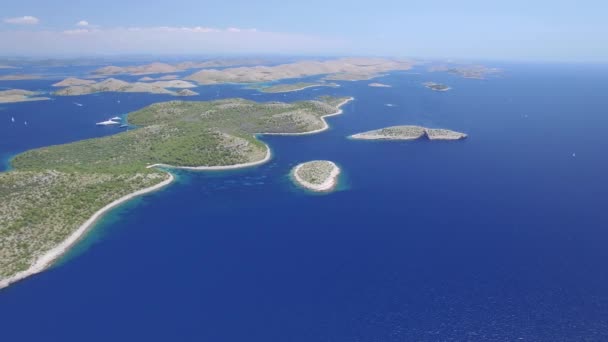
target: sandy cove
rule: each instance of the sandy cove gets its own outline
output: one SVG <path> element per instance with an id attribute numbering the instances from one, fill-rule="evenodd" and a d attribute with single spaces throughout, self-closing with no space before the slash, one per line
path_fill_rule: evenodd
<path id="1" fill-rule="evenodd" d="M 336 164 L 332 162 L 334 167 L 331 172 L 327 180 L 320 184 L 315 184 L 308 182 L 300 177 L 298 174 L 298 170 L 305 164 L 300 164 L 295 167 L 293 171 L 293 175 L 297 182 L 304 187 L 308 189 L 313 191 L 320 192 L 328 191 L 334 188 L 337 184 L 337 179 L 341 172 L 340 168 Z"/>

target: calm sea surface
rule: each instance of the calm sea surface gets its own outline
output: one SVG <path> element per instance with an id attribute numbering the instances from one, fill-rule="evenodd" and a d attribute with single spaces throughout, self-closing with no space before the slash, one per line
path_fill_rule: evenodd
<path id="1" fill-rule="evenodd" d="M 235 85 L 196 88 L 202 95 L 188 100 L 242 97 L 258 101 L 296 101 L 323 95 L 353 96 L 357 99 L 344 107 L 344 115 L 329 118 L 331 129 L 318 135 L 261 137 L 273 150 L 273 160 L 259 167 L 227 172 L 177 172 L 178 181 L 164 190 L 142 197 L 112 211 L 57 267 L 0 291 L 0 334 L 5 341 L 210 341 L 222 342 L 353 341 L 608 341 L 608 98 L 608 67 L 563 65 L 504 65 L 504 75 L 486 80 L 471 80 L 419 70 L 391 74 L 373 81 L 391 84 L 393 88 L 369 88 L 366 82 L 341 82 L 341 88 L 319 88 L 284 94 L 262 94 Z M 55 97 L 52 101 L 0 105 L 0 158 L 5 169 L 11 155 L 33 148 L 118 133 L 119 127 L 96 127 L 94 123 L 172 97 L 160 95 L 110 93 L 73 97 Z M 347 140 L 346 135 L 400 123 L 453 129 L 470 134 L 466 141 L 367 142 Z M 297 163 L 324 158 L 340 164 L 344 172 L 338 191 L 324 195 L 311 194 L 291 184 L 288 174 Z M 0 82 L 0 87 L 48 90 L 55 80 Z M 445 93 L 433 92 L 420 85 L 426 81 L 444 82 L 454 89 Z"/>

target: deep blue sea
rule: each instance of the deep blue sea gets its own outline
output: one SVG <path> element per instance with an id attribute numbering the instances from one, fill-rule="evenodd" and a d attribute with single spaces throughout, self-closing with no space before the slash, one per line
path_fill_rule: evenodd
<path id="1" fill-rule="evenodd" d="M 431 341 L 608 341 L 608 66 L 505 64 L 501 76 L 477 81 L 421 69 L 394 73 L 373 81 L 391 84 L 392 88 L 369 88 L 366 82 L 340 82 L 341 88 L 318 88 L 284 94 L 263 94 L 234 85 L 199 87 L 200 96 L 188 100 L 242 97 L 259 101 L 295 101 L 323 95 L 355 96 L 356 100 L 345 106 L 343 115 L 329 118 L 331 129 L 318 135 L 261 137 L 273 150 L 273 160 L 259 167 L 227 172 L 177 172 L 178 181 L 163 190 L 135 200 L 111 212 L 58 266 L 0 291 L 0 334 L 2 341 L 104 341 L 322 342 Z M 119 127 L 96 127 L 94 123 L 172 97 L 159 95 L 109 93 L 74 97 L 55 97 L 53 101 L 0 105 L 0 155 L 6 165 L 10 156 L 32 148 L 118 133 Z M 372 142 L 347 140 L 347 135 L 401 123 L 453 129 L 470 134 L 468 140 L 452 142 Z M 311 194 L 293 185 L 288 174 L 297 163 L 324 158 L 339 163 L 344 173 L 337 191 L 323 195 Z M 0 83 L 0 87 L 48 89 L 55 79 Z M 454 89 L 444 93 L 430 91 L 420 84 L 426 81 L 444 82 Z"/>

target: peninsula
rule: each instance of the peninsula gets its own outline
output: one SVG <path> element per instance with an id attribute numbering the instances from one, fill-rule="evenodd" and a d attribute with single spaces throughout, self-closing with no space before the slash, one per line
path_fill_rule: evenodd
<path id="1" fill-rule="evenodd" d="M 36 96 L 40 93 L 31 91 L 19 89 L 12 89 L 0 91 L 0 103 L 8 103 L 25 102 L 34 101 L 51 100 L 47 97 Z"/>
<path id="2" fill-rule="evenodd" d="M 323 97 L 315 100 L 290 103 L 274 102 L 260 103 L 242 99 L 231 99 L 201 102 L 170 101 L 151 105 L 128 115 L 128 122 L 140 128 L 109 136 L 31 150 L 15 156 L 11 162 L 13 169 L 0 174 L 0 249 L 0 288 L 45 269 L 85 234 L 97 218 L 111 208 L 135 196 L 156 190 L 170 183 L 173 176 L 155 166 L 212 170 L 258 165 L 270 159 L 270 149 L 256 137 L 259 132 L 299 134 L 321 131 L 327 127 L 324 117 L 341 112 L 339 107 L 347 102 L 348 98 Z"/>
<path id="3" fill-rule="evenodd" d="M 428 128 L 420 126 L 405 125 L 403 126 L 393 126 L 356 134 L 350 136 L 351 139 L 366 140 L 415 140 L 423 138 L 426 138 L 430 140 L 458 140 L 466 138 L 467 134 L 445 129 L 440 129 Z"/>
<path id="4" fill-rule="evenodd" d="M 314 87 L 339 87 L 339 85 L 335 83 L 314 83 L 298 82 L 300 83 L 286 84 L 281 84 L 259 88 L 255 88 L 262 92 L 269 93 L 281 93 L 298 91 Z"/>
<path id="5" fill-rule="evenodd" d="M 443 92 L 447 91 L 451 89 L 449 86 L 443 84 L 432 82 L 426 82 L 422 84 L 425 86 L 425 87 L 435 91 Z"/>
<path id="6" fill-rule="evenodd" d="M 317 160 L 298 164 L 292 171 L 293 178 L 296 183 L 310 190 L 319 192 L 332 190 L 337 185 L 340 169 L 334 162 L 323 160 Z"/>
<path id="7" fill-rule="evenodd" d="M 81 83 L 65 87 L 55 92 L 54 95 L 61 96 L 69 96 L 89 94 L 103 92 L 134 92 L 158 94 L 164 94 L 176 96 L 184 96 L 184 92 L 180 93 L 170 90 L 172 88 L 180 89 L 193 88 L 197 86 L 189 82 L 178 80 L 147 82 L 137 82 L 131 83 L 113 78 L 109 78 L 102 81 L 96 82 L 79 82 L 85 80 L 67 79 L 54 85 L 60 86 L 73 83 Z"/>

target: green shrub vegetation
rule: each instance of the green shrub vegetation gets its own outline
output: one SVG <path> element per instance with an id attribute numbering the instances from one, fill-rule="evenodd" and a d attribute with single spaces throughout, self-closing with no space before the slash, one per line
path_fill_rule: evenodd
<path id="1" fill-rule="evenodd" d="M 13 170 L 0 175 L 0 280 L 28 268 L 40 256 L 64 240 L 95 212 L 109 203 L 132 192 L 158 184 L 169 177 L 165 172 L 147 166 L 158 163 L 180 166 L 221 166 L 262 160 L 265 156 L 267 147 L 255 137 L 255 133 L 294 133 L 310 131 L 323 127 L 322 116 L 336 112 L 337 106 L 344 98 L 325 97 L 314 101 L 305 101 L 288 104 L 276 102 L 258 103 L 241 99 L 234 99 L 206 102 L 190 102 L 174 101 L 154 104 L 128 115 L 129 122 L 140 128 L 106 137 L 85 140 L 68 144 L 41 148 L 19 154 L 12 161 Z"/>

